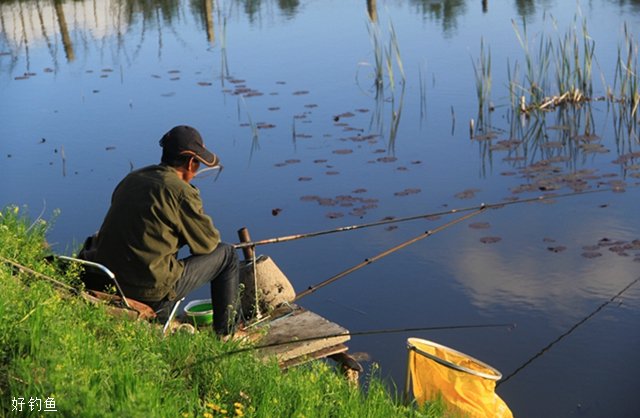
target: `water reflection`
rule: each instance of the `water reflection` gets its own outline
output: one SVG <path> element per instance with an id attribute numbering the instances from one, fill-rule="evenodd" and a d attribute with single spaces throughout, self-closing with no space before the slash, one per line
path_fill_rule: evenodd
<path id="1" fill-rule="evenodd" d="M 80 1 L 51 0 L 47 1 L 0 1 L 0 42 L 8 43 L 15 57 L 21 49 L 28 54 L 30 45 L 43 40 L 54 54 L 56 41 L 59 35 L 67 61 L 71 62 L 76 58 L 77 48 L 73 43 L 84 43 L 88 40 L 75 31 L 88 31 L 95 40 L 114 35 L 122 42 L 127 29 L 138 23 L 142 24 L 140 37 L 142 41 L 147 30 L 156 29 L 160 31 L 171 27 L 173 23 L 182 19 L 180 0 L 145 1 L 141 0 L 98 0 L 90 2 Z M 287 18 L 294 18 L 300 10 L 300 0 L 235 0 L 226 5 L 222 3 L 218 4 L 211 0 L 189 0 L 190 11 L 200 22 L 209 43 L 213 45 L 216 41 L 214 15 L 216 7 L 225 9 L 226 14 L 234 5 L 249 17 L 250 22 L 255 22 L 264 10 L 268 10 L 274 3 L 281 15 Z M 449 36 L 457 29 L 459 18 L 467 13 L 470 5 L 469 0 L 406 0 L 418 14 L 441 24 L 444 36 Z M 527 18 L 552 5 L 554 0 L 514 0 L 514 6 L 518 15 Z M 608 0 L 626 10 L 640 14 L 640 0 Z M 378 21 L 377 0 L 365 0 L 365 9 L 372 23 Z M 487 0 L 481 2 L 482 12 L 491 13 L 493 5 Z"/>

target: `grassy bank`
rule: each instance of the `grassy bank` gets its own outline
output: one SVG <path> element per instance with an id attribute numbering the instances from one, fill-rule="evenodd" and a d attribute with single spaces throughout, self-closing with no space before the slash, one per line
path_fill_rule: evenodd
<path id="1" fill-rule="evenodd" d="M 366 388 L 352 388 L 329 364 L 317 362 L 282 373 L 275 362 L 265 364 L 255 359 L 250 352 L 226 356 L 222 355 L 239 347 L 233 343 L 221 343 L 208 332 L 200 332 L 195 335 L 179 333 L 163 339 L 157 328 L 146 323 L 113 318 L 101 307 L 94 306 L 42 278 L 16 270 L 5 263 L 0 263 L 0 397 L 0 416 L 165 417 L 212 417 L 216 416 L 279 417 L 354 417 L 442 416 L 442 406 L 434 405 L 420 410 L 403 406 L 377 376 L 366 376 Z M 62 273 L 43 259 L 49 253 L 45 239 L 48 224 L 42 220 L 30 221 L 15 206 L 0 211 L 0 256 L 17 262 L 58 281 L 77 286 L 74 272 Z M 46 399 L 50 409 L 55 401 L 56 414 L 44 412 Z"/>

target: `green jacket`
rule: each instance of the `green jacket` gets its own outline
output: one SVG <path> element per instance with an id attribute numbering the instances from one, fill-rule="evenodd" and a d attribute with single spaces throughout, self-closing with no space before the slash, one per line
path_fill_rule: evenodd
<path id="1" fill-rule="evenodd" d="M 189 247 L 192 255 L 210 254 L 220 242 L 220 236 L 210 217 L 204 214 L 199 189 L 179 178 L 175 169 L 164 165 L 152 165 L 130 173 L 120 182 L 113 193 L 111 205 L 87 258 L 104 265 L 113 271 L 126 296 L 143 301 L 160 301 L 167 295 L 170 300 L 175 297 L 174 286 L 184 269 L 184 263 L 177 258 L 178 250 L 185 245 Z"/>

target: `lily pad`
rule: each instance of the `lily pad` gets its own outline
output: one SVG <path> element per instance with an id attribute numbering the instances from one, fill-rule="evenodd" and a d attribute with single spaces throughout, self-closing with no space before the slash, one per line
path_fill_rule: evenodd
<path id="1" fill-rule="evenodd" d="M 582 253 L 582 256 L 585 258 L 591 259 L 596 258 L 602 256 L 602 253 L 594 251 L 587 251 Z"/>
<path id="2" fill-rule="evenodd" d="M 474 198 L 476 193 L 480 191 L 479 189 L 467 189 L 454 195 L 454 197 L 458 198 L 459 199 L 470 199 Z"/>
<path id="3" fill-rule="evenodd" d="M 344 217 L 344 213 L 340 212 L 330 212 L 326 214 L 326 218 L 327 217 L 331 219 L 335 219 Z"/>
<path id="4" fill-rule="evenodd" d="M 395 196 L 406 196 L 419 193 L 421 192 L 421 189 L 419 188 L 408 188 L 401 191 L 397 192 L 394 193 Z"/>
<path id="5" fill-rule="evenodd" d="M 502 238 L 494 236 L 486 236 L 488 237 L 484 237 L 480 238 L 480 242 L 481 242 L 485 244 L 491 244 L 499 242 L 503 239 Z"/>

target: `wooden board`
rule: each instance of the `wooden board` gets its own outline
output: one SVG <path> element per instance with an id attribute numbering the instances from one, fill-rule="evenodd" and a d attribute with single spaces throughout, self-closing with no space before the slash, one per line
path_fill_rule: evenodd
<path id="1" fill-rule="evenodd" d="M 343 343 L 349 340 L 348 330 L 314 313 L 295 306 L 293 311 L 288 314 L 275 319 L 268 323 L 266 335 L 256 344 L 260 346 L 270 346 L 258 350 L 258 355 L 265 358 L 267 357 L 276 356 L 281 366 L 286 367 L 304 362 L 312 359 L 321 358 L 347 350 Z M 328 338 L 313 339 L 320 336 L 332 336 Z M 334 336 L 340 334 L 346 335 Z M 295 340 L 303 340 L 298 342 Z"/>

